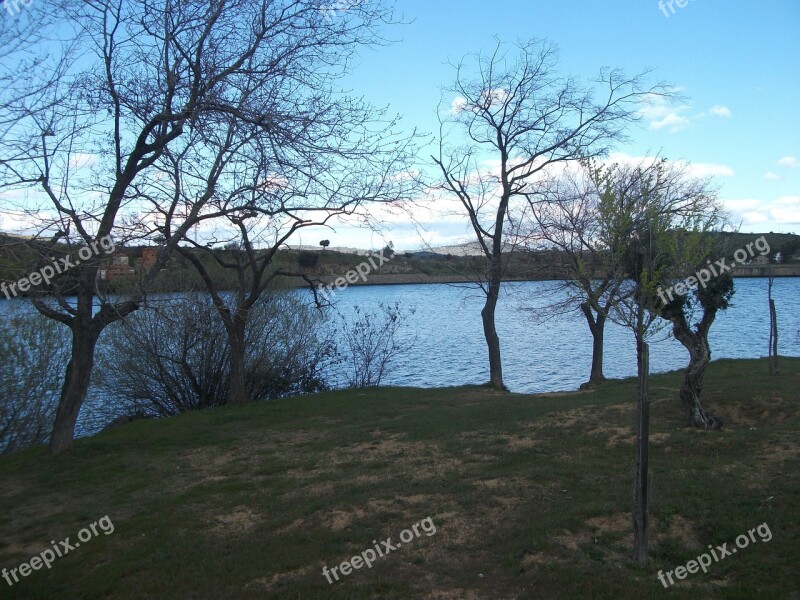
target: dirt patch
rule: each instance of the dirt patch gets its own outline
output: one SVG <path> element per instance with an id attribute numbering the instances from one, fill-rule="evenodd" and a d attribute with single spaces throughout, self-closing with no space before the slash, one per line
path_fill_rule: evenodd
<path id="1" fill-rule="evenodd" d="M 341 531 L 349 527 L 355 519 L 366 517 L 366 512 L 358 508 L 354 508 L 353 510 L 347 511 L 336 510 L 326 513 L 323 517 L 324 524 L 330 529 L 334 531 Z"/>
<path id="2" fill-rule="evenodd" d="M 587 520 L 587 524 L 591 527 L 599 534 L 615 533 L 627 531 L 631 526 L 631 516 L 627 513 L 618 513 L 613 515 L 593 517 Z"/>
<path id="3" fill-rule="evenodd" d="M 781 397 L 772 397 L 770 398 L 755 398 L 751 404 L 734 404 L 724 406 L 724 410 L 720 410 L 720 415 L 723 420 L 725 430 L 734 431 L 738 429 L 764 425 L 771 425 L 784 422 L 797 413 L 796 402 L 791 402 Z"/>
<path id="4" fill-rule="evenodd" d="M 474 483 L 479 487 L 493 490 L 505 485 L 505 481 L 501 479 L 488 479 L 486 480 L 479 480 Z"/>
<path id="5" fill-rule="evenodd" d="M 622 415 L 626 417 L 635 411 L 635 404 L 631 402 L 605 406 L 592 405 L 565 411 L 550 413 L 535 421 L 528 421 L 523 426 L 527 429 L 540 429 L 556 427 L 561 428 L 571 428 L 577 426 L 582 426 L 586 428 L 588 424 L 606 421 L 617 421 Z"/>
<path id="6" fill-rule="evenodd" d="M 598 410 L 596 406 L 573 409 L 568 411 L 561 411 L 550 413 L 535 421 L 530 421 L 525 423 L 524 427 L 533 429 L 562 428 L 567 428 L 585 424 L 597 418 Z"/>
<path id="7" fill-rule="evenodd" d="M 800 456 L 800 446 L 796 443 L 789 442 L 784 440 L 773 443 L 765 443 L 762 447 L 761 452 L 755 456 L 756 459 L 773 464 L 781 463 L 788 460 L 797 460 Z"/>
<path id="8" fill-rule="evenodd" d="M 527 554 L 521 559 L 521 566 L 525 569 L 531 568 L 536 565 L 541 565 L 554 560 L 554 557 L 549 556 L 543 552 L 537 552 L 533 553 Z"/>
<path id="9" fill-rule="evenodd" d="M 436 590 L 431 590 L 425 597 L 435 600 L 480 600 L 480 597 L 475 591 L 458 588 L 460 589 Z"/>
<path id="10" fill-rule="evenodd" d="M 262 520 L 252 510 L 245 508 L 240 508 L 228 514 L 214 516 L 215 525 L 210 528 L 211 533 L 213 534 L 227 537 L 231 535 L 248 533 L 254 529 Z"/>
<path id="11" fill-rule="evenodd" d="M 513 435 L 501 435 L 496 438 L 504 441 L 508 448 L 515 451 L 529 449 L 541 445 L 542 441 L 531 438 Z"/>
<path id="12" fill-rule="evenodd" d="M 585 535 L 581 533 L 570 533 L 572 532 L 555 536 L 552 539 L 561 545 L 574 552 L 578 551 L 580 544 L 585 543 L 589 540 L 584 540 Z"/>
<path id="13" fill-rule="evenodd" d="M 657 519 L 653 519 L 652 530 L 653 533 L 652 538 L 655 543 L 659 543 L 667 539 L 677 540 L 682 546 L 688 550 L 698 550 L 704 548 L 698 539 L 696 533 L 696 527 L 693 522 L 680 515 L 673 515 L 670 519 L 670 525 L 665 529 L 664 524 L 659 522 Z"/>
<path id="14" fill-rule="evenodd" d="M 275 530 L 275 534 L 283 535 L 297 531 L 308 524 L 305 519 L 296 519 L 289 524 Z"/>
<path id="15" fill-rule="evenodd" d="M 582 545 L 596 543 L 598 536 L 619 536 L 619 544 L 629 546 L 633 544 L 632 517 L 629 512 L 621 512 L 610 515 L 603 515 L 590 518 L 586 521 L 587 527 L 573 532 L 566 532 L 553 536 L 553 540 L 573 552 L 578 551 Z M 650 533 L 653 544 L 659 544 L 668 539 L 677 541 L 685 548 L 692 551 L 701 549 L 702 545 L 697 538 L 695 523 L 679 515 L 675 515 L 670 518 L 670 523 L 668 527 L 657 518 L 651 516 L 650 525 Z M 611 549 L 607 549 L 608 556 L 616 556 L 616 552 Z"/>
<path id="16" fill-rule="evenodd" d="M 305 567 L 303 568 L 276 574 L 270 578 L 258 578 L 246 583 L 244 587 L 248 590 L 257 589 L 263 589 L 267 591 L 279 586 L 282 587 L 309 577 L 310 577 L 317 567 Z"/>
<path id="17" fill-rule="evenodd" d="M 398 434 L 387 435 L 377 431 L 372 434 L 377 438 L 369 441 L 340 448 L 338 451 L 348 455 L 353 455 L 357 454 L 372 457 L 393 458 L 404 453 L 406 443 L 402 441 L 402 436 Z"/>
<path id="18" fill-rule="evenodd" d="M 619 415 L 624 414 L 626 415 L 634 413 L 637 405 L 633 402 L 627 402 L 627 403 L 611 405 L 604 408 L 604 412 L 609 415 L 613 414 L 617 414 Z"/>
<path id="19" fill-rule="evenodd" d="M 635 435 L 630 427 L 608 426 L 599 426 L 587 432 L 590 435 L 603 435 L 609 437 L 606 443 L 606 447 L 610 448 L 617 445 L 632 444 L 635 442 Z"/>

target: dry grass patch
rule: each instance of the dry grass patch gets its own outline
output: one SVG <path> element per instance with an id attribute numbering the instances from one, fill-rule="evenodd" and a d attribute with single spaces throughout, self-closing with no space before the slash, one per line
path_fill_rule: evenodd
<path id="1" fill-rule="evenodd" d="M 212 516 L 215 523 L 210 529 L 211 533 L 218 536 L 225 537 L 233 535 L 250 533 L 263 521 L 258 515 L 248 508 L 242 507 L 230 513 Z"/>

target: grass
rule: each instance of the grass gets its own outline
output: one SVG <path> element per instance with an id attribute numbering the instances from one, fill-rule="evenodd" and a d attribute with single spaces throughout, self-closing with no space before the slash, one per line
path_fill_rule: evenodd
<path id="1" fill-rule="evenodd" d="M 781 375 L 770 378 L 765 361 L 717 361 L 706 376 L 706 405 L 725 420 L 723 432 L 700 432 L 684 427 L 677 395 L 680 373 L 652 377 L 651 506 L 651 564 L 643 569 L 630 560 L 635 383 L 631 380 L 610 382 L 591 392 L 531 396 L 499 393 L 480 387 L 437 389 L 389 388 L 334 392 L 290 400 L 186 414 L 173 419 L 135 423 L 78 442 L 71 456 L 50 457 L 40 447 L 0 460 L 0 567 L 13 568 L 58 541 L 108 514 L 116 529 L 112 535 L 100 535 L 11 587 L 0 578 L 0 597 L 152 599 L 225 598 L 466 598 L 795 598 L 800 585 L 799 467 L 798 452 L 800 359 L 783 359 Z M 665 590 L 656 574 L 683 565 L 712 546 L 727 542 L 765 522 L 774 536 L 769 542 L 758 542 Z M 333 567 L 390 536 L 396 544 L 400 532 L 430 516 L 436 529 L 331 586 L 322 575 L 322 565 Z"/>

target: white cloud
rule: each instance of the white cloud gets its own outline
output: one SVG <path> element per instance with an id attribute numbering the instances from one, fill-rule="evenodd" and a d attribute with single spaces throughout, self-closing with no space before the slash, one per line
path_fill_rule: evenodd
<path id="1" fill-rule="evenodd" d="M 466 111 L 478 112 L 478 106 L 483 107 L 487 104 L 494 107 L 500 106 L 507 101 L 509 95 L 508 91 L 502 88 L 482 90 L 477 106 L 474 102 L 471 106 L 469 101 L 461 96 L 454 98 L 451 104 L 451 114 L 458 115 Z"/>
<path id="2" fill-rule="evenodd" d="M 674 112 L 659 120 L 651 121 L 650 128 L 654 130 L 659 130 L 669 126 L 670 132 L 675 133 L 689 126 L 690 122 L 688 118 L 681 116 Z"/>
<path id="3" fill-rule="evenodd" d="M 671 132 L 676 132 L 687 127 L 690 123 L 690 119 L 679 114 L 691 108 L 687 105 L 675 106 L 671 106 L 667 100 L 662 96 L 655 94 L 651 94 L 646 96 L 640 106 L 638 113 L 642 118 L 650 122 L 650 129 L 655 130 L 659 130 L 668 127 Z"/>
<path id="4" fill-rule="evenodd" d="M 793 156 L 788 156 L 781 158 L 778 162 L 778 164 L 783 167 L 795 169 L 793 168 L 800 168 L 800 160 Z"/>
<path id="5" fill-rule="evenodd" d="M 800 196 L 782 196 L 770 206 L 769 213 L 772 219 L 777 222 L 785 224 L 796 224 L 800 223 Z"/>
<path id="6" fill-rule="evenodd" d="M 684 169 L 688 175 L 695 178 L 718 177 L 729 177 L 735 174 L 733 169 L 729 166 L 720 164 L 708 163 L 692 163 L 682 160 L 667 160 L 667 165 L 675 167 L 679 169 Z M 634 166 L 644 164 L 651 164 L 656 159 L 653 157 L 633 156 L 623 152 L 614 152 L 609 154 L 607 163 L 617 163 Z"/>
<path id="7" fill-rule="evenodd" d="M 74 153 L 70 155 L 69 164 L 71 168 L 76 169 L 95 167 L 99 162 L 97 155 L 84 153 Z"/>
<path id="8" fill-rule="evenodd" d="M 496 88 L 489 90 L 484 90 L 481 95 L 481 103 L 484 104 L 488 102 L 489 104 L 494 106 L 501 105 L 506 102 L 510 92 L 503 88 Z"/>
<path id="9" fill-rule="evenodd" d="M 456 97 L 451 104 L 451 112 L 455 115 L 459 114 L 465 110 L 468 104 L 466 99 L 462 97 Z"/>
<path id="10" fill-rule="evenodd" d="M 795 225 L 800 224 L 800 196 L 782 196 L 771 202 L 755 199 L 727 199 L 723 201 L 724 205 L 735 214 L 737 220 L 741 219 L 744 225 L 757 225 L 769 222 L 780 225 Z"/>
<path id="11" fill-rule="evenodd" d="M 771 180 L 775 181 L 784 179 L 784 177 L 780 175 L 773 172 L 768 172 L 764 174 L 764 179 Z"/>
<path id="12" fill-rule="evenodd" d="M 732 117 L 732 113 L 729 108 L 723 105 L 716 105 L 708 109 L 710 113 L 716 116 L 727 118 Z"/>
<path id="13" fill-rule="evenodd" d="M 730 167 L 726 165 L 707 163 L 691 163 L 686 165 L 687 171 L 691 176 L 699 178 L 712 177 L 729 177 L 734 175 L 734 170 Z"/>
<path id="14" fill-rule="evenodd" d="M 726 207 L 733 211 L 742 212 L 755 209 L 760 207 L 762 203 L 759 199 L 725 199 L 723 202 Z"/>
<path id="15" fill-rule="evenodd" d="M 713 106 L 706 112 L 687 114 L 685 113 L 691 110 L 691 106 L 684 104 L 675 106 L 662 96 L 655 94 L 651 94 L 646 96 L 640 104 L 638 115 L 649 122 L 650 130 L 657 130 L 667 129 L 672 133 L 678 132 L 690 126 L 693 121 L 705 118 L 708 114 L 723 118 L 732 118 L 732 111 L 727 106 L 719 104 Z"/>
<path id="16" fill-rule="evenodd" d="M 742 214 L 744 225 L 753 225 L 763 223 L 769 220 L 767 216 L 764 213 L 755 211 L 749 211 Z"/>

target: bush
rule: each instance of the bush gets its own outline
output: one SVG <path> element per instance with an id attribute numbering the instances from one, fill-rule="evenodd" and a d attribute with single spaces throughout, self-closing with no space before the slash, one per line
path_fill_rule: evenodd
<path id="1" fill-rule="evenodd" d="M 227 402 L 229 386 L 229 350 L 225 328 L 210 298 L 205 293 L 160 301 L 157 307 L 135 313 L 124 322 L 112 327 L 101 351 L 102 386 L 129 405 L 129 412 L 146 415 L 169 416 L 191 410 L 223 405 Z M 304 305 L 292 293 L 278 293 L 266 296 L 252 309 L 246 334 L 246 382 L 249 397 L 255 401 L 313 392 L 327 388 L 319 375 L 319 366 L 330 351 L 330 344 L 318 337 L 321 316 L 312 308 Z"/>
<path id="2" fill-rule="evenodd" d="M 70 344 L 69 330 L 57 322 L 44 317 L 27 305 L 14 308 L 0 307 L 0 310 L 8 310 L 0 324 L 0 453 L 11 453 L 33 445 L 46 444 L 49 440 L 59 400 L 64 373 L 69 358 Z"/>
<path id="3" fill-rule="evenodd" d="M 319 260 L 319 254 L 312 252 L 301 252 L 298 258 L 298 264 L 302 267 L 309 268 L 313 268 L 318 264 Z"/>
<path id="4" fill-rule="evenodd" d="M 397 332 L 404 322 L 415 311 L 404 312 L 398 302 L 393 305 L 380 303 L 377 310 L 367 311 L 356 305 L 354 309 L 354 318 L 348 319 L 340 313 L 341 327 L 340 337 L 343 341 L 343 348 L 339 353 L 345 357 L 347 365 L 347 379 L 349 387 L 361 387 L 378 386 L 391 362 L 401 353 L 413 347 L 413 342 L 402 347 L 396 340 Z"/>

